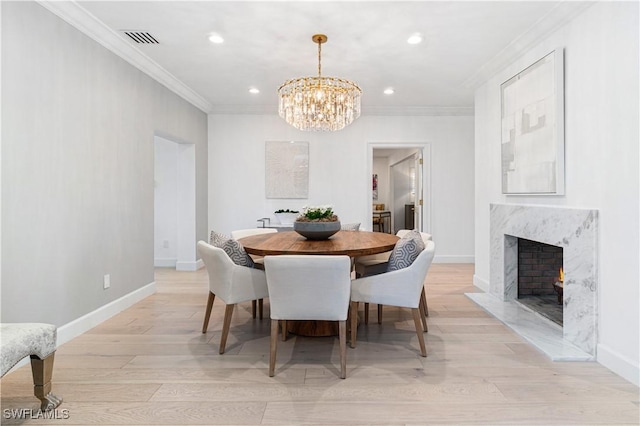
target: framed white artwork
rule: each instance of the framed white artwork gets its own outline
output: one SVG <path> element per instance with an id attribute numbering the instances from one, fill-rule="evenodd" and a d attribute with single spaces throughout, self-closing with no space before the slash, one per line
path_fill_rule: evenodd
<path id="1" fill-rule="evenodd" d="M 309 176 L 309 142 L 287 141 L 267 141 L 265 145 L 265 166 L 266 198 L 281 199 L 301 199 L 308 198 Z"/>
<path id="2" fill-rule="evenodd" d="M 563 48 L 557 48 L 501 84 L 501 130 L 502 190 L 504 194 L 564 195 L 564 91 Z"/>

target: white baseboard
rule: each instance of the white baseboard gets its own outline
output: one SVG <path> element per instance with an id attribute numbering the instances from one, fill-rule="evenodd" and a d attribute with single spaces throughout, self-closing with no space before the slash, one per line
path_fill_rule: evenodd
<path id="1" fill-rule="evenodd" d="M 473 279 L 473 284 L 477 287 L 484 291 L 486 293 L 488 293 L 490 288 L 489 282 L 478 276 L 474 274 Z"/>
<path id="2" fill-rule="evenodd" d="M 200 259 L 196 260 L 198 261 L 177 261 L 175 265 L 176 270 L 179 271 L 196 271 L 204 267 L 204 262 Z"/>
<path id="3" fill-rule="evenodd" d="M 475 257 L 471 255 L 466 256 L 464 255 L 435 255 L 433 263 L 475 263 Z"/>
<path id="4" fill-rule="evenodd" d="M 637 386 L 640 386 L 640 365 L 636 365 L 632 361 L 607 347 L 601 344 L 597 344 L 597 362 L 601 364 L 615 373 Z"/>
<path id="5" fill-rule="evenodd" d="M 156 292 L 156 282 L 151 283 L 98 308 L 91 312 L 58 328 L 57 333 L 57 342 L 58 346 L 63 344 L 82 334 L 92 328 Z"/>
<path id="6" fill-rule="evenodd" d="M 165 267 L 174 268 L 176 267 L 177 259 L 175 258 L 154 258 L 154 267 Z"/>
<path id="7" fill-rule="evenodd" d="M 203 262 L 200 258 L 196 261 L 179 261 L 174 258 L 154 258 L 154 267 L 174 268 L 179 271 L 195 271 L 205 266 Z"/>
<path id="8" fill-rule="evenodd" d="M 151 283 L 101 307 L 85 315 L 62 326 L 58 327 L 57 332 L 57 347 L 68 342 L 113 316 L 132 306 L 140 301 L 156 292 L 156 282 Z M 30 362 L 30 357 L 25 357 L 6 374 L 9 374 Z"/>

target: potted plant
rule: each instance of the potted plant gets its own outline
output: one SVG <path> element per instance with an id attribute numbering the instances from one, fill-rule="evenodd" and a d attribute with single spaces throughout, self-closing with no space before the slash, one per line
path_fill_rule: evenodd
<path id="1" fill-rule="evenodd" d="M 295 221 L 299 214 L 299 210 L 283 209 L 279 209 L 274 212 L 274 214 L 280 223 L 280 224 L 285 225 L 292 226 L 294 221 Z"/>
<path id="2" fill-rule="evenodd" d="M 324 206 L 304 206 L 302 213 L 296 220 L 293 225 L 296 232 L 308 239 L 317 240 L 322 240 L 327 239 L 339 231 L 341 226 L 338 216 L 333 211 L 333 207 L 329 205 Z"/>

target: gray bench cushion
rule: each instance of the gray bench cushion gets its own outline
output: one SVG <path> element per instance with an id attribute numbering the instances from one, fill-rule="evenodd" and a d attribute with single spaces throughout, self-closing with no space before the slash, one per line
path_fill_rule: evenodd
<path id="1" fill-rule="evenodd" d="M 31 355 L 35 355 L 41 359 L 44 359 L 56 350 L 56 343 L 57 331 L 56 326 L 50 324 L 38 323 L 2 323 L 0 326 L 0 350 L 1 354 L 0 358 L 1 376 L 3 376 L 14 366 L 24 358 Z"/>

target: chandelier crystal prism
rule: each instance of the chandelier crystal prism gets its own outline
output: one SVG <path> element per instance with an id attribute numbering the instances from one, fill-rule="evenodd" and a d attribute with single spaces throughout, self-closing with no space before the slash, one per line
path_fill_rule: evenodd
<path id="1" fill-rule="evenodd" d="M 322 77 L 321 72 L 321 45 L 327 41 L 327 36 L 323 34 L 316 34 L 311 39 L 318 44 L 318 77 L 304 77 L 287 80 L 278 90 L 279 102 L 279 114 L 287 123 L 300 130 L 307 131 L 335 131 L 340 130 L 351 123 L 360 116 L 362 90 L 353 82 L 345 79 L 333 77 Z"/>

